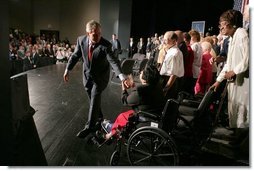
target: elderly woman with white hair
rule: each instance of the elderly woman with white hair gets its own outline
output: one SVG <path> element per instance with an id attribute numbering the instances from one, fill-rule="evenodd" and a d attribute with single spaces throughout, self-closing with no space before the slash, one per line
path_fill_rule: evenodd
<path id="1" fill-rule="evenodd" d="M 195 89 L 195 94 L 205 94 L 212 82 L 212 64 L 208 61 L 212 58 L 211 51 L 212 47 L 211 43 L 205 41 L 201 43 L 202 51 L 202 61 L 199 75 L 194 89 Z"/>

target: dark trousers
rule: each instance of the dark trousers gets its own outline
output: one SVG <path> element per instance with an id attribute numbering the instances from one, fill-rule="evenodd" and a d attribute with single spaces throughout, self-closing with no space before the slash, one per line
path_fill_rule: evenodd
<path id="1" fill-rule="evenodd" d="M 176 78 L 176 79 L 172 86 L 168 91 L 165 97 L 167 98 L 165 99 L 176 99 L 179 91 L 179 78 Z M 167 83 L 170 77 L 168 76 L 161 76 L 162 81 L 162 85 L 164 88 Z"/>
<path id="2" fill-rule="evenodd" d="M 183 91 L 190 93 L 191 95 L 195 95 L 194 94 L 195 81 L 193 77 L 184 77 L 183 80 L 184 78 L 183 85 Z"/>
<path id="3" fill-rule="evenodd" d="M 87 129 L 88 128 L 92 128 L 95 127 L 96 123 L 102 120 L 103 116 L 101 109 L 101 94 L 103 90 L 99 89 L 98 85 L 94 84 L 96 83 L 91 82 L 86 88 L 87 93 L 90 100 L 89 111 L 88 116 L 88 120 L 86 124 Z"/>

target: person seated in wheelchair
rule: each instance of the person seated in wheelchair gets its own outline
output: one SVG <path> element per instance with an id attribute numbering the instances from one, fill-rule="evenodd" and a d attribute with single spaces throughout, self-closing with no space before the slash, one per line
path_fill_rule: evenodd
<path id="1" fill-rule="evenodd" d="M 127 123 L 128 122 L 128 118 L 134 115 L 139 111 L 142 111 L 154 113 L 160 115 L 162 111 L 163 107 L 165 103 L 165 99 L 163 93 L 163 89 L 159 82 L 160 76 L 158 71 L 156 67 L 148 62 L 144 69 L 142 70 L 140 74 L 140 78 L 141 84 L 133 87 L 131 91 L 132 92 L 128 92 L 124 86 L 122 84 L 122 102 L 123 104 L 131 107 L 132 109 L 125 112 L 119 114 L 116 119 L 112 126 L 111 131 L 105 135 L 105 139 L 109 139 L 113 136 L 117 136 L 117 132 L 122 130 Z"/>

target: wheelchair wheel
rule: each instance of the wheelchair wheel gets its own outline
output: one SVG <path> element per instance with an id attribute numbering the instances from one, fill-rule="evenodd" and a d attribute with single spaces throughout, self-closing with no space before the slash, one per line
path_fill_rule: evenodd
<path id="1" fill-rule="evenodd" d="M 191 123 L 187 121 L 187 120 L 180 116 L 179 116 L 177 120 L 177 124 L 175 129 L 171 132 L 172 137 L 173 136 L 177 143 L 181 148 L 181 149 L 185 149 L 184 151 L 190 151 L 186 149 L 185 148 L 185 146 L 193 150 L 198 144 L 197 139 L 197 137 L 194 130 L 193 129 Z"/>
<path id="2" fill-rule="evenodd" d="M 120 152 L 116 150 L 116 151 L 113 152 L 110 159 L 110 165 L 113 166 L 117 166 L 120 159 Z"/>
<path id="3" fill-rule="evenodd" d="M 174 166 L 179 164 L 179 157 L 177 149 L 177 147 L 175 144 L 173 139 L 164 131 L 158 128 L 148 126 L 140 128 L 133 132 L 128 141 L 127 149 L 127 153 L 128 159 L 131 165 L 148 166 L 148 165 L 153 166 Z"/>

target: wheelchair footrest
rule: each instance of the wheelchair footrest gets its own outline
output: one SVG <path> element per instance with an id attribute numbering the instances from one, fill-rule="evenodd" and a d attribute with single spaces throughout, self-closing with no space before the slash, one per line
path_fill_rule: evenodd
<path id="1" fill-rule="evenodd" d="M 102 137 L 98 137 L 97 135 L 92 137 L 91 136 L 90 142 L 95 145 L 99 148 L 105 144 L 110 145 L 112 144 L 113 140 L 112 138 L 111 138 L 107 140 Z"/>

